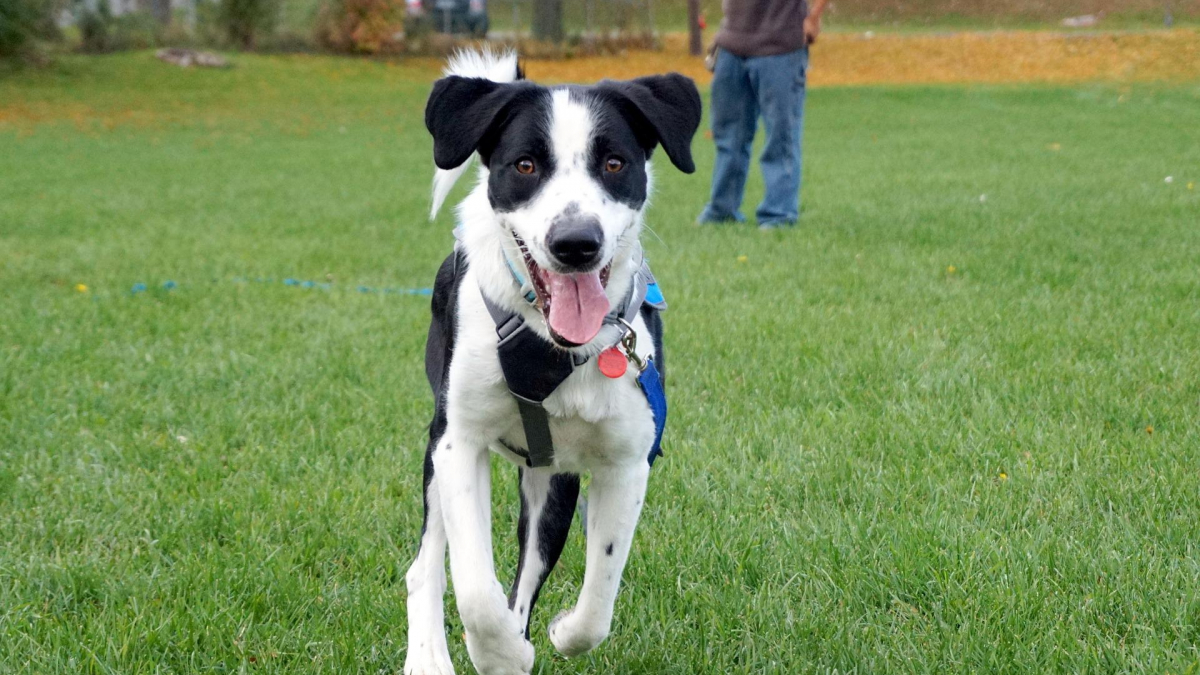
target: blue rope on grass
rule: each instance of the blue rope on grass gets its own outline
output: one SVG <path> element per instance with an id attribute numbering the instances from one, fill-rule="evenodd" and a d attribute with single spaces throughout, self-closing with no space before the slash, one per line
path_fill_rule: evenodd
<path id="1" fill-rule="evenodd" d="M 428 288 L 372 287 L 359 284 L 357 291 L 363 294 L 402 295 L 428 296 L 432 294 L 432 289 Z M 317 282 L 310 280 L 300 280 L 288 277 L 282 280 L 283 285 L 289 287 L 308 290 L 315 289 L 329 291 L 333 289 L 333 282 Z M 271 284 L 276 283 L 274 278 L 256 278 L 234 277 L 230 280 L 234 283 L 254 283 Z M 139 282 L 132 285 L 129 295 L 135 295 L 149 291 L 149 286 L 145 283 Z M 179 287 L 178 283 L 172 280 L 166 280 L 161 284 L 161 288 L 166 291 L 172 291 Z M 221 281 L 214 279 L 214 283 Z"/>

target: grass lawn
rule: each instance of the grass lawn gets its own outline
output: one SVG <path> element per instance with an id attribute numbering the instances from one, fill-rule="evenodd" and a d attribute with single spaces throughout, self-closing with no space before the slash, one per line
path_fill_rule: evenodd
<path id="1" fill-rule="evenodd" d="M 647 247 L 666 294 L 672 416 L 618 605 L 613 636 L 593 654 L 571 662 L 555 656 L 544 626 L 578 594 L 584 565 L 578 527 L 533 617 L 539 673 L 1196 672 L 1200 665 L 1200 134 L 1198 84 L 1070 87 L 819 88 L 810 93 L 803 226 L 787 233 L 691 224 L 705 198 L 713 144 L 698 136 L 696 176 L 680 176 L 661 161 Z M 450 213 L 426 223 L 432 148 L 421 119 L 430 71 L 415 67 L 311 57 L 241 57 L 231 71 L 176 71 L 138 54 L 64 61 L 51 71 L 15 73 L 0 83 L 0 673 L 397 673 L 404 659 L 404 572 L 417 548 L 421 451 L 431 405 L 421 363 L 428 298 L 378 290 L 426 287 L 452 242 Z M 497 555 L 506 580 L 515 566 L 516 472 L 495 465 Z M 470 673 L 456 613 L 447 613 L 458 672 Z M 283 278 L 331 284 L 327 289 L 284 285 Z"/>

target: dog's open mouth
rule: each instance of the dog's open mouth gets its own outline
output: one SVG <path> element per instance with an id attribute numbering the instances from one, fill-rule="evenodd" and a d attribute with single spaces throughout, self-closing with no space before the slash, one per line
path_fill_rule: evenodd
<path id="1" fill-rule="evenodd" d="M 540 309 L 547 322 L 552 338 L 561 345 L 571 347 L 583 345 L 594 339 L 599 332 L 610 309 L 610 303 L 605 292 L 611 269 L 611 263 L 595 271 L 582 273 L 561 274 L 544 270 L 535 262 L 522 238 L 513 231 L 513 236 L 521 251 L 540 305 Z"/>

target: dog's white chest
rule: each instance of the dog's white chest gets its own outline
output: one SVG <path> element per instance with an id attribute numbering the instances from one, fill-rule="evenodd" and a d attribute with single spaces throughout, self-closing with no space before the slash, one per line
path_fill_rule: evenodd
<path id="1" fill-rule="evenodd" d="M 628 461 L 631 455 L 647 455 L 655 433 L 654 419 L 647 400 L 637 384 L 632 368 L 623 378 L 613 380 L 601 374 L 592 360 L 581 367 L 546 400 L 544 406 L 550 418 L 550 425 L 555 447 L 555 463 L 565 470 L 582 470 L 596 465 Z"/>

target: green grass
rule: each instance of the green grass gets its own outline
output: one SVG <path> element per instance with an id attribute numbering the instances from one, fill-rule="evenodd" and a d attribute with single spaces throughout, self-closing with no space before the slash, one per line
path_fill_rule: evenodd
<path id="1" fill-rule="evenodd" d="M 666 293 L 672 417 L 621 594 L 613 636 L 593 654 L 570 663 L 554 655 L 544 626 L 577 595 L 583 573 L 582 537 L 576 530 L 533 618 L 539 673 L 1193 672 L 1200 668 L 1200 188 L 1198 85 L 1052 88 L 849 88 L 812 91 L 807 124 L 804 223 L 794 232 L 694 227 L 712 164 L 712 142 L 696 139 L 698 174 L 683 177 L 660 162 L 648 250 Z M 404 571 L 416 550 L 422 441 L 432 406 L 420 365 L 428 311 L 425 297 L 357 293 L 357 286 L 425 287 L 451 244 L 451 217 L 425 222 L 431 150 L 421 119 L 429 72 L 365 61 L 243 56 L 232 71 L 174 71 L 141 54 L 63 61 L 52 71 L 16 73 L 0 86 L 0 673 L 396 673 L 404 661 Z M 514 566 L 515 474 L 497 463 L 495 528 L 505 581 Z M 447 613 L 459 673 L 471 673 L 454 611 Z M 284 287 L 283 277 L 334 281 L 329 291 Z"/>

